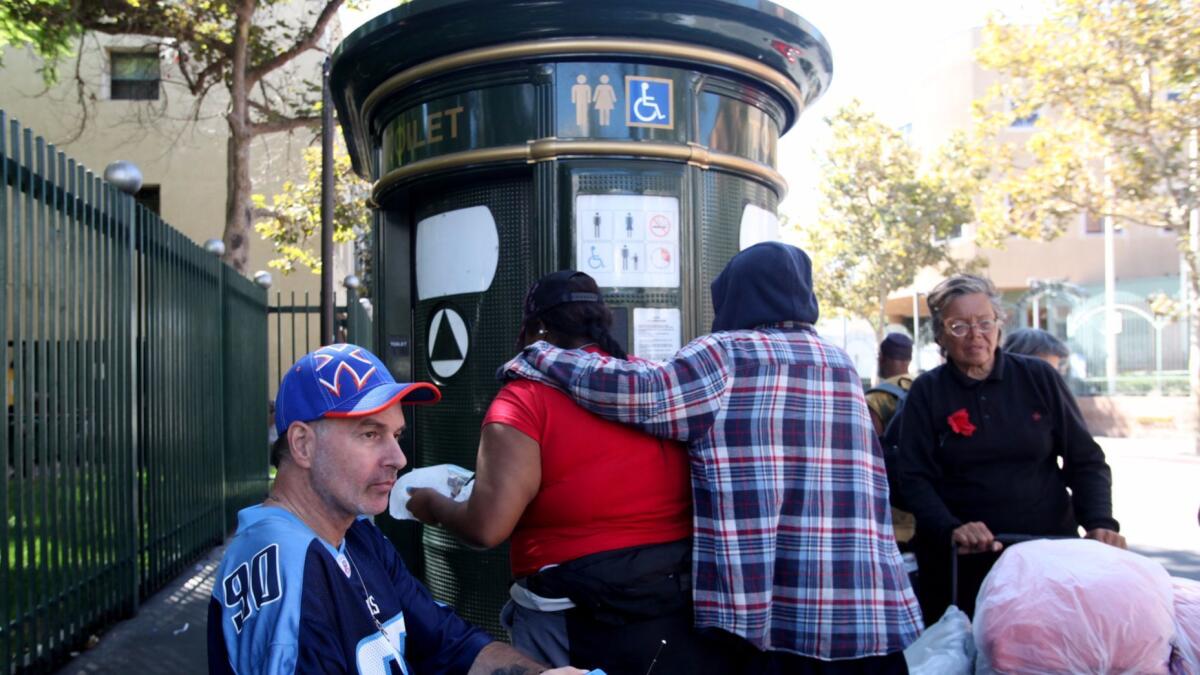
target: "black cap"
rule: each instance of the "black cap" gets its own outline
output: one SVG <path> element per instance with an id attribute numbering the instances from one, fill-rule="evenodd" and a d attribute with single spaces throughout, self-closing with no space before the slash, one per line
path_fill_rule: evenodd
<path id="1" fill-rule="evenodd" d="M 893 332 L 887 335 L 880 344 L 880 355 L 886 358 L 897 360 L 912 360 L 913 341 L 906 334 Z"/>
<path id="2" fill-rule="evenodd" d="M 584 273 L 573 270 L 563 270 L 542 277 L 531 286 L 525 297 L 523 307 L 524 313 L 523 320 L 528 321 L 561 304 L 572 302 L 602 302 L 599 293 L 576 291 L 571 289 L 571 280 L 578 276 L 587 277 Z"/>

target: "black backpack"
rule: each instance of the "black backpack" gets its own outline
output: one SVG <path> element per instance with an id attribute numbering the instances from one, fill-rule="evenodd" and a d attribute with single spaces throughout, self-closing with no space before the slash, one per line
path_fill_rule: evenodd
<path id="1" fill-rule="evenodd" d="M 879 440 L 882 448 L 887 472 L 892 506 L 903 508 L 898 502 L 897 483 L 897 462 L 901 420 L 904 406 L 908 392 L 897 385 L 889 382 L 881 382 L 866 392 L 880 392 L 887 393 L 897 398 L 897 405 L 893 414 L 884 427 L 884 431 Z"/>

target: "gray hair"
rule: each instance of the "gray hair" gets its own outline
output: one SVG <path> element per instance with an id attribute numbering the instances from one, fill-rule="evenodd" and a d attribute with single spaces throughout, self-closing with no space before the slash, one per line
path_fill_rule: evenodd
<path id="1" fill-rule="evenodd" d="M 1010 333 L 1005 340 L 1003 348 L 1006 352 L 1037 357 L 1045 355 L 1052 355 L 1064 359 L 1070 357 L 1070 351 L 1064 343 L 1051 333 L 1041 329 L 1023 328 Z"/>
<path id="2" fill-rule="evenodd" d="M 992 306 L 998 321 L 1004 321 L 1005 313 L 1001 305 L 1001 298 L 993 283 L 985 278 L 969 274 L 956 274 L 937 284 L 927 297 L 927 302 L 930 312 L 934 341 L 940 345 L 944 332 L 943 315 L 948 306 L 956 299 L 963 296 L 975 294 L 983 294 L 987 296 Z"/>

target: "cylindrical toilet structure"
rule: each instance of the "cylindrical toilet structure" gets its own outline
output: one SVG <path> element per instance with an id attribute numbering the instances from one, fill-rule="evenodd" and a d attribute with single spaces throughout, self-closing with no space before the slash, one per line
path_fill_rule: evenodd
<path id="1" fill-rule="evenodd" d="M 827 87 L 832 73 L 830 49 L 819 33 L 794 13 L 764 0 L 416 0 L 376 18 L 349 36 L 334 55 L 332 80 L 338 112 L 357 172 L 373 181 L 376 212 L 373 266 L 376 339 L 380 355 L 398 379 L 434 380 L 444 391 L 439 406 L 411 410 L 410 459 L 417 467 L 449 462 L 473 468 L 483 413 L 500 386 L 493 374 L 515 351 L 523 294 L 532 281 L 552 271 L 574 267 L 595 277 L 617 318 L 614 333 L 634 355 L 664 359 L 712 324 L 709 284 L 739 248 L 777 236 L 776 208 L 787 186 L 777 170 L 777 140 Z M 454 604 L 466 618 L 502 637 L 497 618 L 509 582 L 507 551 L 475 552 L 438 529 L 388 523 L 380 521 L 439 599 Z"/>

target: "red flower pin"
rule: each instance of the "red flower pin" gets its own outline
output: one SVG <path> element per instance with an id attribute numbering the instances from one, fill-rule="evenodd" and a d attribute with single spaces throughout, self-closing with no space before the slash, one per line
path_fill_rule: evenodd
<path id="1" fill-rule="evenodd" d="M 947 421 L 952 431 L 965 437 L 970 437 L 976 430 L 975 425 L 970 421 L 968 412 L 965 408 L 961 408 L 948 416 Z"/>

